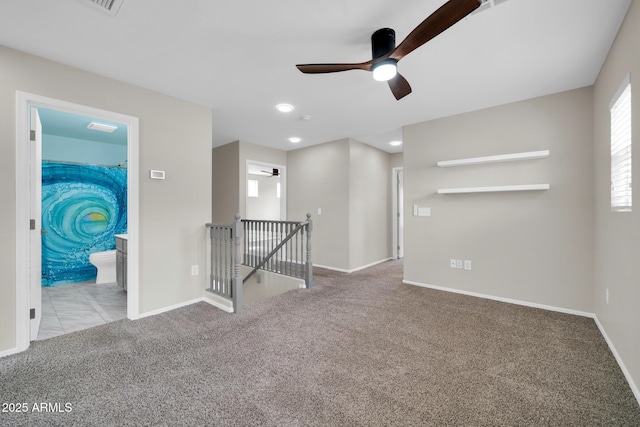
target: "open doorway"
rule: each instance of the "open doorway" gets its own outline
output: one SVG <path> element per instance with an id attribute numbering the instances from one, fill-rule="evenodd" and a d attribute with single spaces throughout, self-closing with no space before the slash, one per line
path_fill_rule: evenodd
<path id="1" fill-rule="evenodd" d="M 286 170 L 285 166 L 247 160 L 246 177 L 246 207 L 245 218 L 255 220 L 269 220 L 282 221 L 286 220 Z"/>
<path id="2" fill-rule="evenodd" d="M 403 167 L 392 168 L 392 223 L 393 249 L 392 251 L 394 259 L 399 259 L 404 257 L 404 223 L 403 200 Z"/>
<path id="3" fill-rule="evenodd" d="M 45 231 L 42 226 L 42 175 L 42 122 L 38 111 L 50 110 L 56 112 L 89 117 L 118 124 L 126 128 L 127 148 L 126 207 L 127 211 L 126 224 L 128 239 L 128 252 L 126 308 L 127 318 L 134 319 L 139 316 L 138 297 L 138 230 L 139 226 L 138 141 L 138 118 L 18 91 L 16 95 L 17 104 L 16 137 L 16 171 L 17 201 L 16 216 L 17 225 L 16 234 L 16 313 L 18 352 L 29 347 L 29 342 L 37 339 L 42 318 L 42 235 Z M 100 223 L 106 211 L 99 209 L 79 210 L 79 217 L 74 223 L 80 234 L 98 230 L 105 225 Z M 81 182 L 74 189 L 82 187 Z"/>
<path id="4" fill-rule="evenodd" d="M 127 314 L 127 295 L 123 280 L 116 280 L 116 239 L 126 239 L 128 211 L 127 203 L 128 125 L 52 109 L 34 107 L 41 123 L 41 158 L 41 259 L 42 273 L 41 320 L 36 340 L 41 340 L 125 318 Z"/>

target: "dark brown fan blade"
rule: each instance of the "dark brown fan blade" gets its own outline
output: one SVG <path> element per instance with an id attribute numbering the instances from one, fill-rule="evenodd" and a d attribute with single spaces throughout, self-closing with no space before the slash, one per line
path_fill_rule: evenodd
<path id="1" fill-rule="evenodd" d="M 388 81 L 389 86 L 393 94 L 397 100 L 399 100 L 412 92 L 412 90 L 407 80 L 403 76 L 398 73 L 396 76 Z"/>
<path id="2" fill-rule="evenodd" d="M 478 8 L 481 4 L 481 0 L 450 0 L 428 17 L 411 32 L 393 51 L 389 57 L 399 60 L 438 35 L 456 23 Z"/>
<path id="3" fill-rule="evenodd" d="M 301 64 L 295 65 L 301 72 L 310 74 L 321 73 L 328 73 L 359 69 L 369 71 L 371 71 L 372 60 L 367 62 L 360 63 L 356 63 L 320 64 Z"/>

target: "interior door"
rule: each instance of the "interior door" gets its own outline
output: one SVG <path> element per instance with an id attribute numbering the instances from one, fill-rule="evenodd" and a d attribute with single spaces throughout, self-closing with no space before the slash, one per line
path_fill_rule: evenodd
<path id="1" fill-rule="evenodd" d="M 398 214 L 397 223 L 397 237 L 398 247 L 397 258 L 404 258 L 404 225 L 403 202 L 403 170 L 399 170 L 397 178 L 397 210 Z"/>
<path id="2" fill-rule="evenodd" d="M 30 299 L 31 318 L 30 323 L 30 342 L 37 339 L 41 318 L 41 300 L 42 296 L 41 279 L 41 255 L 42 251 L 41 240 L 41 204 L 42 170 L 42 127 L 37 108 L 32 107 L 30 113 L 29 163 L 30 167 L 30 218 L 31 222 L 30 241 L 30 267 L 29 271 Z"/>

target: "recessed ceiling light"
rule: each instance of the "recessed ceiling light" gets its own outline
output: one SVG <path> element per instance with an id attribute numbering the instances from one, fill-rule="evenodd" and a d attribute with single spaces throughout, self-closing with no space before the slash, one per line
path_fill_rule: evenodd
<path id="1" fill-rule="evenodd" d="M 288 113 L 294 110 L 294 108 L 292 105 L 288 104 L 280 104 L 276 105 L 276 107 L 277 110 L 283 113 Z"/>
<path id="2" fill-rule="evenodd" d="M 86 127 L 89 129 L 105 132 L 110 133 L 114 132 L 117 128 L 117 126 L 114 126 L 100 123 L 92 122 Z"/>
<path id="3" fill-rule="evenodd" d="M 292 143 L 297 143 L 301 142 L 302 139 L 299 137 L 291 137 L 287 139 Z"/>
<path id="4" fill-rule="evenodd" d="M 398 140 L 394 140 L 396 141 L 392 141 L 388 143 L 392 146 L 398 146 L 402 144 L 402 141 Z"/>

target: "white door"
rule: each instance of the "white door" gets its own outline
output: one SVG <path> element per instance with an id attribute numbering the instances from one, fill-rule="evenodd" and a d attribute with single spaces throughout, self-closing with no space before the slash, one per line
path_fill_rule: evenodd
<path id="1" fill-rule="evenodd" d="M 41 254 L 42 250 L 41 210 L 42 164 L 42 127 L 37 109 L 32 106 L 30 117 L 29 159 L 30 171 L 30 236 L 29 240 L 30 250 L 30 263 L 29 275 L 30 291 L 29 295 L 30 307 L 30 342 L 37 339 L 41 318 L 41 300 L 42 294 L 41 281 Z"/>
<path id="2" fill-rule="evenodd" d="M 403 258 L 404 248 L 404 226 L 403 203 L 403 170 L 399 170 L 397 173 L 397 213 L 397 240 L 398 244 L 397 251 L 397 258 Z"/>
<path id="3" fill-rule="evenodd" d="M 404 225 L 403 202 L 403 167 L 392 168 L 392 253 L 393 259 L 399 259 L 404 257 Z"/>

